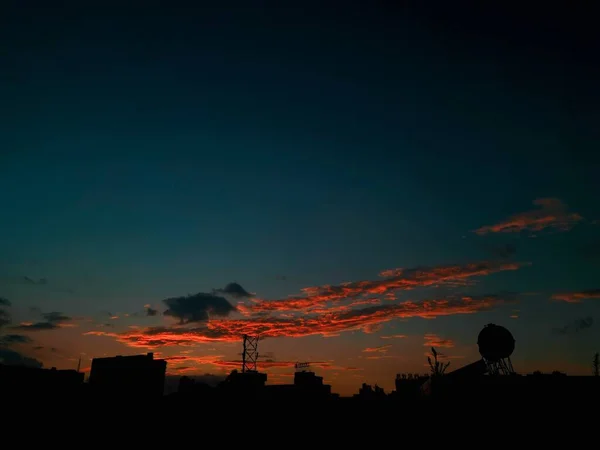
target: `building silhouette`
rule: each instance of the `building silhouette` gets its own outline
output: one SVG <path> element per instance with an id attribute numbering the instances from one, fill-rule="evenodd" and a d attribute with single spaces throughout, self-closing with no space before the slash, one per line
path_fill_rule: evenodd
<path id="1" fill-rule="evenodd" d="M 264 396 L 265 386 L 267 379 L 267 374 L 252 370 L 241 372 L 235 369 L 217 386 L 218 395 L 224 396 L 230 400 L 253 398 L 260 398 Z"/>
<path id="2" fill-rule="evenodd" d="M 418 398 L 421 394 L 421 386 L 429 379 L 429 375 L 418 374 L 414 373 L 401 373 L 396 375 L 395 384 L 395 391 L 392 392 L 392 395 L 400 400 L 408 401 L 412 401 Z"/>
<path id="3" fill-rule="evenodd" d="M 80 394 L 84 380 L 84 373 L 73 370 L 58 370 L 55 368 L 47 369 L 8 365 L 0 364 L 0 398 L 5 399 L 17 398 L 21 399 L 34 398 L 38 399 L 45 398 L 62 398 L 74 396 Z"/>
<path id="4" fill-rule="evenodd" d="M 145 355 L 120 356 L 101 358 L 96 358 L 92 360 L 89 382 L 90 392 L 94 395 L 143 398 L 147 399 L 159 398 L 163 395 L 167 363 L 165 360 L 155 359 L 152 352 Z"/>
<path id="5" fill-rule="evenodd" d="M 294 373 L 294 384 L 276 384 L 266 386 L 266 396 L 269 400 L 283 402 L 289 401 L 295 404 L 306 402 L 310 402 L 329 399 L 332 398 L 331 390 L 331 386 L 323 383 L 323 377 L 315 375 L 315 372 L 307 370 L 299 370 Z"/>
<path id="6" fill-rule="evenodd" d="M 359 390 L 358 394 L 354 394 L 354 398 L 363 399 L 382 399 L 387 397 L 383 389 L 376 384 L 374 387 L 368 384 L 363 383 Z"/>
<path id="7" fill-rule="evenodd" d="M 296 371 L 294 375 L 294 386 L 304 395 L 323 397 L 331 396 L 331 386 L 323 383 L 323 377 L 315 375 L 315 372 L 302 370 L 304 371 Z"/>

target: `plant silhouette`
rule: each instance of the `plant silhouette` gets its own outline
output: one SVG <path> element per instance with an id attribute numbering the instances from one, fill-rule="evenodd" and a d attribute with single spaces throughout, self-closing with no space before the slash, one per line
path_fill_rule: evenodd
<path id="1" fill-rule="evenodd" d="M 438 359 L 438 353 L 433 346 L 431 348 L 431 352 L 433 356 L 433 360 L 429 355 L 427 359 L 433 376 L 439 376 L 443 375 L 450 364 L 450 362 L 440 362 Z"/>

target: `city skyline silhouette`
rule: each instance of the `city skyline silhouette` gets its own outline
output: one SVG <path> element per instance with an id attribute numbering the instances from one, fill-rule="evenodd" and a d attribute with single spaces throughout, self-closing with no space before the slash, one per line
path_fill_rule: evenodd
<path id="1" fill-rule="evenodd" d="M 431 347 L 448 374 L 481 358 L 476 336 L 489 323 L 505 326 L 516 340 L 511 362 L 519 375 L 560 372 L 573 376 L 592 376 L 592 359 L 599 349 L 600 187 L 597 121 L 599 100 L 594 15 L 547 6 L 543 11 L 515 10 L 508 6 L 439 5 L 435 8 L 411 2 L 288 4 L 266 6 L 252 1 L 218 5 L 90 7 L 78 1 L 52 6 L 42 2 L 8 2 L 0 7 L 2 121 L 0 139 L 0 365 L 82 371 L 87 379 L 94 359 L 148 354 L 165 361 L 168 390 L 172 392 L 183 375 L 216 386 L 242 367 L 242 336 L 259 336 L 257 370 L 267 375 L 266 385 L 293 385 L 297 363 L 306 363 L 332 392 L 350 398 L 365 384 L 365 396 L 395 391 L 397 374 L 430 374 Z"/>

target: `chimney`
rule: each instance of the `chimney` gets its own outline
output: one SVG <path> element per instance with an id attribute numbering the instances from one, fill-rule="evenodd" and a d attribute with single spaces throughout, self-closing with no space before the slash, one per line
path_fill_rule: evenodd
<path id="1" fill-rule="evenodd" d="M 149 359 L 153 359 L 153 352 L 149 352 L 148 354 L 147 352 L 147 356 Z"/>

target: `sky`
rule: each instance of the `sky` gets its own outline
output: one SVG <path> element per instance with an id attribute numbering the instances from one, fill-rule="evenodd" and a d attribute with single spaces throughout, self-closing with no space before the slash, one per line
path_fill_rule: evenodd
<path id="1" fill-rule="evenodd" d="M 434 345 L 453 370 L 478 359 L 477 334 L 489 322 L 507 327 L 517 342 L 511 361 L 519 373 L 560 370 L 572 374 L 589 374 L 600 337 L 600 205 L 597 67 L 592 64 L 593 45 L 583 25 L 569 28 L 571 16 L 545 11 L 519 18 L 504 10 L 458 11 L 447 5 L 430 12 L 423 7 L 398 7 L 389 2 L 339 6 L 245 4 L 198 7 L 91 8 L 75 3 L 52 9 L 31 3 L 5 2 L 0 13 L 0 97 L 0 362 L 62 368 L 89 368 L 93 357 L 147 353 L 167 359 L 169 375 L 223 375 L 240 366 L 243 334 L 259 335 L 260 370 L 268 373 L 268 383 L 291 383 L 295 362 L 307 362 L 338 394 L 352 395 L 364 381 L 392 391 L 396 373 L 427 373 L 427 352 Z"/>

